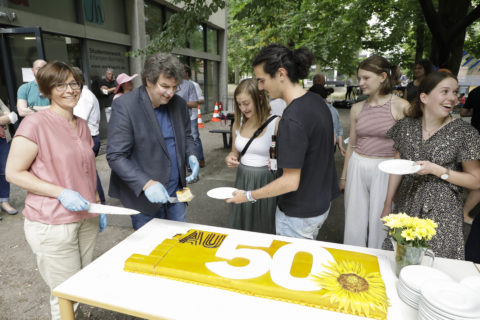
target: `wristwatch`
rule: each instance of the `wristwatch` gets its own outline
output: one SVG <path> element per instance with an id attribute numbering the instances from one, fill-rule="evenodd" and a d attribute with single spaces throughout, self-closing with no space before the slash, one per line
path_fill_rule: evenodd
<path id="1" fill-rule="evenodd" d="M 441 179 L 446 180 L 449 178 L 450 172 L 450 170 L 451 169 L 447 168 L 445 173 L 440 176 Z"/>
<path id="2" fill-rule="evenodd" d="M 247 200 L 251 203 L 255 203 L 256 202 L 256 198 L 255 200 L 252 195 L 252 191 L 245 191 L 245 196 Z"/>

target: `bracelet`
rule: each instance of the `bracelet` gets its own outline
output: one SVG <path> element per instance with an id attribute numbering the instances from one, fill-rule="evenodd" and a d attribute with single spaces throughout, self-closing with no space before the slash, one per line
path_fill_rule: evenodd
<path id="1" fill-rule="evenodd" d="M 339 180 L 346 180 L 346 178 L 341 178 L 343 177 L 339 178 Z"/>
<path id="2" fill-rule="evenodd" d="M 255 203 L 257 201 L 253 198 L 252 193 L 252 191 L 245 191 L 245 196 L 247 200 L 251 203 Z"/>

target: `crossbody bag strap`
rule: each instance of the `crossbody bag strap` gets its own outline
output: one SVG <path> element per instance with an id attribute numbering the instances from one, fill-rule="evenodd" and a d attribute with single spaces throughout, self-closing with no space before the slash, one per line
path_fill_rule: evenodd
<path id="1" fill-rule="evenodd" d="M 258 137 L 260 134 L 269 123 L 278 116 L 277 115 L 273 115 L 263 123 L 261 127 L 260 127 L 255 131 L 253 135 L 247 143 L 241 152 L 241 156 L 243 156 L 246 152 L 250 145 L 256 137 Z"/>

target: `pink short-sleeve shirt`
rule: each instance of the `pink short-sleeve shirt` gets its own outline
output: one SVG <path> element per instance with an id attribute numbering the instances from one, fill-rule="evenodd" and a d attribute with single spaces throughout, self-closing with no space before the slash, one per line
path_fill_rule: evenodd
<path id="1" fill-rule="evenodd" d="M 87 124 L 83 119 L 77 118 L 77 128 L 76 132 L 70 127 L 66 119 L 48 109 L 28 116 L 21 123 L 15 135 L 24 137 L 34 142 L 38 147 L 38 154 L 29 168 L 29 172 L 44 181 L 79 192 L 89 202 L 96 203 L 96 171 L 94 154 L 92 150 L 93 142 Z M 38 195 L 28 192 L 25 202 L 25 207 L 22 213 L 27 219 L 47 224 L 65 224 L 79 221 L 83 219 L 96 216 L 96 214 L 90 214 L 86 211 L 73 212 L 68 210 L 55 198 Z"/>

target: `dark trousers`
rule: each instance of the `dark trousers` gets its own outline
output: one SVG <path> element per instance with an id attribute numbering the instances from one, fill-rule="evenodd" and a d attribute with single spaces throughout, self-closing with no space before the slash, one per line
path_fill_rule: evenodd
<path id="1" fill-rule="evenodd" d="M 480 263 L 480 216 L 477 216 L 473 221 L 470 232 L 465 247 L 465 260 L 470 261 L 477 263 Z"/>
<path id="2" fill-rule="evenodd" d="M 5 138 L 0 138 L 0 200 L 3 202 L 7 202 L 9 198 L 10 190 L 10 185 L 6 180 L 5 175 L 5 171 L 6 163 L 10 147 Z"/>
<path id="3" fill-rule="evenodd" d="M 97 191 L 98 191 L 101 202 L 101 204 L 105 204 L 105 202 L 106 202 L 103 188 L 101 184 L 101 181 L 98 174 L 98 171 L 96 171 L 97 179 Z M 100 147 L 100 139 L 99 135 L 95 136 L 92 136 L 92 138 L 94 142 L 93 150 L 96 158 L 97 154 L 98 155 Z"/>

